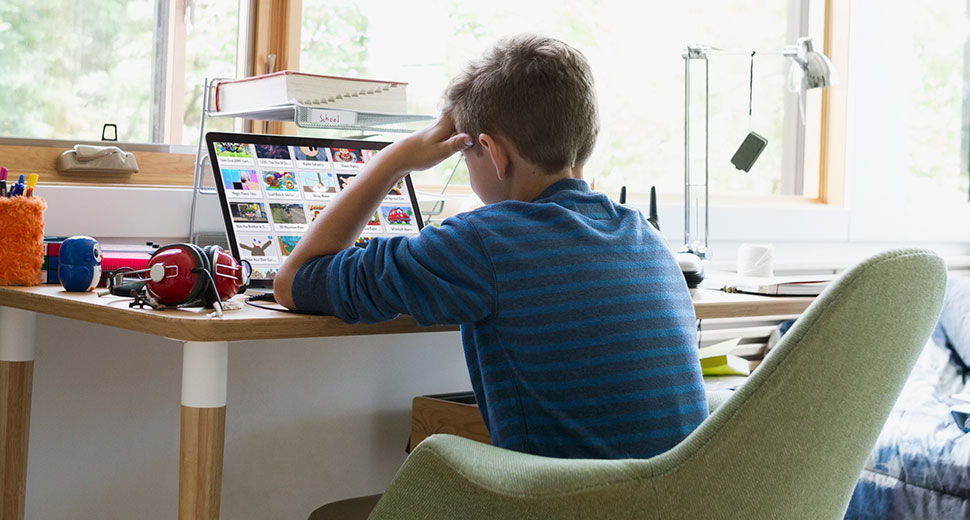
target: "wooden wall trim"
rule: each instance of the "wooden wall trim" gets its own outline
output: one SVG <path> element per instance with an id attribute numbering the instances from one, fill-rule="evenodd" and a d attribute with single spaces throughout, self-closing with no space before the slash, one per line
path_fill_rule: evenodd
<path id="1" fill-rule="evenodd" d="M 824 52 L 833 62 L 839 83 L 823 90 L 822 97 L 822 108 L 819 186 L 819 200 L 824 203 L 842 207 L 845 202 L 845 174 L 847 100 L 850 14 L 851 0 L 825 0 L 825 35 Z"/>
<path id="2" fill-rule="evenodd" d="M 257 0 L 255 11 L 255 26 L 253 42 L 253 57 L 252 70 L 254 75 L 285 70 L 300 71 L 299 63 L 301 43 L 302 0 Z M 295 135 L 297 126 L 293 123 L 274 121 L 252 121 L 250 131 L 254 133 L 286 134 Z M 269 60 L 270 55 L 275 56 L 274 61 Z"/>
<path id="3" fill-rule="evenodd" d="M 0 164 L 9 169 L 8 182 L 11 176 L 15 182 L 19 174 L 39 173 L 39 185 L 78 185 L 144 187 L 187 187 L 192 186 L 194 155 L 176 153 L 148 151 L 133 151 L 140 171 L 134 174 L 98 173 L 61 173 L 56 170 L 56 160 L 68 147 L 60 147 L 11 145 L 1 145 L 0 150 Z"/>

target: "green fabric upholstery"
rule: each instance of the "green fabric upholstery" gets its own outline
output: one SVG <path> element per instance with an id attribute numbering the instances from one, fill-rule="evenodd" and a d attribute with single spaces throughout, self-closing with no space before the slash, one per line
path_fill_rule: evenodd
<path id="1" fill-rule="evenodd" d="M 907 249 L 880 254 L 847 271 L 811 305 L 740 390 L 723 403 L 692 434 L 668 452 L 646 460 L 572 460 L 547 458 L 514 452 L 449 435 L 432 435 L 413 451 L 373 511 L 371 519 L 634 519 L 841 519 L 866 457 L 940 313 L 946 278 L 944 262 L 930 251 Z"/>

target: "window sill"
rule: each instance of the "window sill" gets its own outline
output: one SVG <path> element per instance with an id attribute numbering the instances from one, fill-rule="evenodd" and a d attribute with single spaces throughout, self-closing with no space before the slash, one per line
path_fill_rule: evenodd
<path id="1" fill-rule="evenodd" d="M 58 184 L 74 185 L 144 187 L 173 186 L 191 186 L 196 149 L 192 147 L 177 145 L 139 144 L 93 141 L 52 140 L 0 138 L 0 164 L 8 168 L 11 174 L 39 173 L 41 185 Z M 97 146 L 116 146 L 135 155 L 140 172 L 133 174 L 80 173 L 61 173 L 56 170 L 56 161 L 63 152 L 72 148 L 76 144 L 89 144 Z"/>

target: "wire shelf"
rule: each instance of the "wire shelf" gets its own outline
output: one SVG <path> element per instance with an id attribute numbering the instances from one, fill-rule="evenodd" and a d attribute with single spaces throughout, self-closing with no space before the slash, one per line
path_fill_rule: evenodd
<path id="1" fill-rule="evenodd" d="M 381 113 L 358 111 L 334 107 L 309 106 L 297 103 L 239 112 L 220 112 L 210 111 L 206 114 L 211 117 L 224 117 L 241 118 L 271 121 L 292 121 L 302 128 L 356 131 L 369 131 L 393 133 L 411 133 L 415 129 L 407 128 L 396 128 L 388 126 L 433 120 L 433 116 L 409 114 Z"/>
<path id="2" fill-rule="evenodd" d="M 203 84 L 203 95 L 200 119 L 199 140 L 194 168 L 193 189 L 189 223 L 189 240 L 194 242 L 197 237 L 195 226 L 196 208 L 199 194 L 210 195 L 217 193 L 216 189 L 203 186 L 203 171 L 206 163 L 209 159 L 205 149 L 205 120 L 210 117 L 226 117 L 270 121 L 293 121 L 301 128 L 359 132 L 390 133 L 413 133 L 415 128 L 400 128 L 399 125 L 432 120 L 433 116 L 408 114 L 381 113 L 358 111 L 336 107 L 311 106 L 295 103 L 254 110 L 234 112 L 219 112 L 210 109 L 214 104 L 215 86 L 226 78 L 207 78 Z"/>

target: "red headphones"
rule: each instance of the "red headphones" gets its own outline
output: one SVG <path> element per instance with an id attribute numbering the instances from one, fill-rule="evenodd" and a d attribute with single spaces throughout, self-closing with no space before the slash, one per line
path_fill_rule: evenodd
<path id="1" fill-rule="evenodd" d="M 249 281 L 250 269 L 247 262 L 241 263 L 220 247 L 212 244 L 203 248 L 191 243 L 177 243 L 164 246 L 155 251 L 147 264 L 149 277 L 146 284 L 149 295 L 165 306 L 175 306 L 200 303 L 207 307 L 212 307 L 217 302 L 224 301 L 244 292 Z"/>

